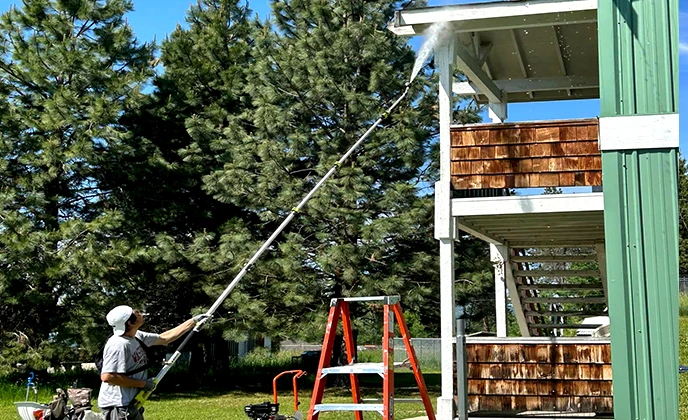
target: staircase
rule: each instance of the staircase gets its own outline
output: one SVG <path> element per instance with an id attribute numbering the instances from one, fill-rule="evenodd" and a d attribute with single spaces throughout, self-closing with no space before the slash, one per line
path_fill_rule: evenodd
<path id="1" fill-rule="evenodd" d="M 605 280 L 599 268 L 605 269 L 604 254 L 603 249 L 590 247 L 582 248 L 569 248 L 509 249 L 509 260 L 506 267 L 511 298 L 522 334 L 526 336 L 551 336 L 576 335 L 565 330 L 594 329 L 602 324 L 583 324 L 582 320 L 587 317 L 596 316 L 606 316 L 607 302 Z"/>

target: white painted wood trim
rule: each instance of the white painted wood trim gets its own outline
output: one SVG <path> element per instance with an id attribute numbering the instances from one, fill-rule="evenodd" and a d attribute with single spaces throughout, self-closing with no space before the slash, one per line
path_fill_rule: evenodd
<path id="1" fill-rule="evenodd" d="M 660 148 L 679 148 L 679 114 L 642 115 L 609 117 L 601 117 L 599 125 L 599 146 L 601 151 L 622 150 L 653 149 Z"/>
<path id="2" fill-rule="evenodd" d="M 400 10 L 393 27 L 397 28 L 409 25 L 426 25 L 446 21 L 450 22 L 481 21 L 489 22 L 489 20 L 519 17 L 540 17 L 542 22 L 548 24 L 566 24 L 566 14 L 580 12 L 597 12 L 597 0 L 533 0 L 520 2 L 508 2 L 504 1 L 491 3 L 478 3 L 463 5 L 456 5 L 404 10 Z"/>
<path id="3" fill-rule="evenodd" d="M 603 193 L 582 193 L 580 194 L 564 194 L 529 196 L 489 197 L 473 198 L 460 198 L 452 200 L 452 215 L 456 217 L 471 216 L 503 215 L 539 213 L 549 213 L 595 211 L 604 211 Z"/>
<path id="4" fill-rule="evenodd" d="M 455 305 L 454 296 L 455 266 L 454 243 L 453 239 L 440 239 L 440 305 L 441 323 L 440 327 L 441 365 L 442 369 L 441 380 L 441 396 L 438 400 L 438 420 L 453 420 L 453 401 L 455 386 L 453 373 L 455 338 Z"/>
<path id="5" fill-rule="evenodd" d="M 492 123 L 503 123 L 508 118 L 508 114 L 507 95 L 505 94 L 503 95 L 504 101 L 503 103 L 498 103 L 490 102 L 488 105 L 488 116 Z"/>
<path id="6" fill-rule="evenodd" d="M 439 105 L 440 169 L 440 179 L 435 185 L 435 239 L 454 238 L 455 232 L 451 215 L 451 129 L 453 103 L 452 102 L 453 66 L 455 41 L 454 37 L 449 37 L 435 47 L 435 57 L 439 74 L 439 84 L 438 101 Z"/>
<path id="7" fill-rule="evenodd" d="M 487 233 L 482 231 L 476 227 L 465 221 L 459 219 L 455 221 L 459 230 L 469 234 L 477 238 L 494 245 L 504 245 L 505 243 L 504 239 L 493 236 Z"/>
<path id="8" fill-rule="evenodd" d="M 513 274 L 513 266 L 510 260 L 511 250 L 506 246 L 497 246 L 496 248 L 504 261 L 505 265 L 505 269 L 506 285 L 520 332 L 523 337 L 530 337 L 530 334 L 527 321 L 525 317 L 520 295 Z"/>
<path id="9" fill-rule="evenodd" d="M 538 92 L 567 89 L 596 88 L 600 87 L 598 78 L 593 78 L 578 76 L 558 76 L 560 77 L 536 78 L 532 78 L 505 80 L 494 80 L 495 85 L 501 90 L 506 93 Z M 481 93 L 477 85 L 469 81 L 470 82 L 455 82 L 453 86 L 454 93 L 460 95 L 476 95 Z"/>
<path id="10" fill-rule="evenodd" d="M 507 337 L 506 301 L 506 278 L 505 271 L 506 269 L 504 261 L 498 249 L 494 244 L 490 244 L 490 251 L 491 261 L 494 267 L 495 277 L 495 300 L 496 322 L 496 331 L 497 337 Z"/>
<path id="11" fill-rule="evenodd" d="M 470 80 L 477 86 L 481 93 L 487 96 L 490 102 L 501 103 L 505 103 L 505 95 L 485 72 L 479 62 L 474 56 L 470 54 L 468 50 L 458 43 L 455 47 L 456 56 L 458 67 L 466 76 Z M 453 85 L 449 88 L 453 90 Z"/>

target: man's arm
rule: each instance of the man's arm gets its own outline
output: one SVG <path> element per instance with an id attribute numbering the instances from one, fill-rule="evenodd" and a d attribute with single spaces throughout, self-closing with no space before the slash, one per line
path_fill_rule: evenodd
<path id="1" fill-rule="evenodd" d="M 179 338 L 194 327 L 196 322 L 192 319 L 190 319 L 175 327 L 160 334 L 158 339 L 152 345 L 167 345 L 171 343 Z"/>
<path id="2" fill-rule="evenodd" d="M 130 388 L 142 388 L 146 385 L 146 381 L 132 378 L 123 374 L 117 373 L 103 373 L 100 375 L 101 381 L 102 381 L 112 385 Z"/>

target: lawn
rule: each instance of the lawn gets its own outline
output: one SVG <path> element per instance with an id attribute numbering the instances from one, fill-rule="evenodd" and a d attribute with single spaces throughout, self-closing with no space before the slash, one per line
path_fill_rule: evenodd
<path id="1" fill-rule="evenodd" d="M 196 392 L 188 394 L 178 393 L 156 395 L 147 403 L 146 420 L 188 420 L 211 419 L 243 420 L 247 418 L 243 411 L 244 405 L 259 403 L 273 399 L 272 395 L 262 392 L 235 391 L 221 394 L 217 393 Z M 0 384 L 0 419 L 20 419 L 12 402 L 23 400 L 25 391 L 19 387 Z M 682 313 L 679 323 L 679 363 L 688 365 L 688 314 Z M 679 379 L 679 420 L 688 420 L 688 374 L 682 374 Z M 425 415 L 422 404 L 404 403 L 396 403 L 395 416 L 400 419 Z M 397 397 L 412 398 L 418 397 L 411 386 L 413 379 L 410 374 L 397 374 Z M 350 402 L 350 394 L 342 389 L 328 388 L 324 402 Z M 433 405 L 439 395 L 439 374 L 425 374 Z M 279 395 L 281 406 L 280 413 L 289 415 L 293 414 L 292 400 L 289 390 L 281 391 Z M 319 417 L 323 420 L 337 420 L 352 419 L 351 413 L 324 413 Z M 300 391 L 301 411 L 306 415 L 310 398 L 310 389 Z M 364 397 L 368 398 L 380 396 L 381 387 L 366 387 Z M 49 401 L 51 397 L 49 390 L 40 390 L 39 401 Z M 375 418 L 368 415 L 367 418 Z"/>

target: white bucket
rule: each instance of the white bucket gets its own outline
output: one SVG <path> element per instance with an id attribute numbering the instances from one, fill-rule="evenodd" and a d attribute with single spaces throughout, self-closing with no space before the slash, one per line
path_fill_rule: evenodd
<path id="1" fill-rule="evenodd" d="M 44 410 L 48 409 L 49 406 L 42 404 L 38 404 L 40 403 L 25 401 L 27 402 L 15 402 L 20 416 L 22 420 L 34 420 L 36 419 L 33 414 L 34 411 L 39 409 Z"/>

